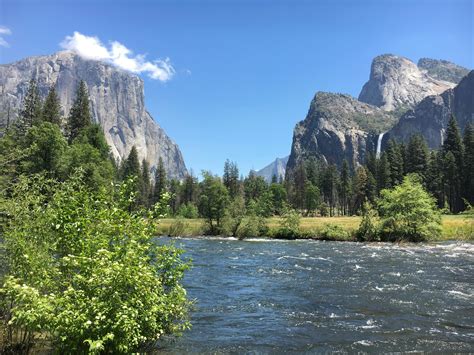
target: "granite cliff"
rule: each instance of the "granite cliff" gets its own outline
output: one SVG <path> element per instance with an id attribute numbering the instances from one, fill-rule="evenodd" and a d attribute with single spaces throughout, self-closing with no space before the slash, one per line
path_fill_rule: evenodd
<path id="1" fill-rule="evenodd" d="M 389 138 L 406 141 L 413 133 L 423 133 L 431 148 L 438 148 L 442 142 L 445 127 L 450 115 L 454 113 L 462 130 L 468 122 L 473 120 L 474 115 L 472 107 L 474 102 L 473 79 L 473 71 L 468 76 L 469 70 L 447 61 L 423 58 L 416 64 L 403 57 L 388 54 L 376 57 L 372 62 L 369 81 L 364 85 L 358 99 L 348 95 L 318 92 L 312 101 L 306 118 L 297 124 L 294 130 L 291 152 L 287 166 L 288 173 L 295 168 L 298 163 L 312 157 L 340 166 L 345 158 L 353 167 L 364 163 L 366 151 L 381 149 Z"/>
<path id="2" fill-rule="evenodd" d="M 9 64 L 0 65 L 0 122 L 0 126 L 5 125 L 8 118 L 13 121 L 16 117 L 27 89 L 29 80 L 33 77 L 37 80 L 41 96 L 45 97 L 50 87 L 55 84 L 63 110 L 63 117 L 67 116 L 75 96 L 75 91 L 80 80 L 84 80 L 88 88 L 93 119 L 101 124 L 113 155 L 120 161 L 127 156 L 133 145 L 137 147 L 140 159 L 147 159 L 153 171 L 160 157 L 163 159 L 168 175 L 180 179 L 186 175 L 187 171 L 183 158 L 178 146 L 172 141 L 145 108 L 144 95 L 144 83 L 138 76 L 122 70 L 104 62 L 84 59 L 71 52 L 63 51 L 52 55 L 31 57 Z"/>

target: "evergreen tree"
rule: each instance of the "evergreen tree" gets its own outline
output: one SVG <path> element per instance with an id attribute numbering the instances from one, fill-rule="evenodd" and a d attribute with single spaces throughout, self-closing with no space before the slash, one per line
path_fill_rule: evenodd
<path id="1" fill-rule="evenodd" d="M 403 155 L 401 150 L 401 146 L 391 139 L 388 141 L 388 146 L 386 151 L 389 168 L 390 174 L 390 186 L 395 186 L 400 184 L 403 180 L 404 171 L 403 162 Z"/>
<path id="2" fill-rule="evenodd" d="M 76 92 L 76 97 L 71 108 L 68 119 L 67 126 L 67 133 L 69 142 L 72 142 L 80 133 L 83 129 L 89 126 L 92 122 L 92 118 L 90 110 L 89 98 L 85 82 L 81 80 L 81 81 Z"/>
<path id="3" fill-rule="evenodd" d="M 464 148 L 461 136 L 454 116 L 451 116 L 450 120 L 449 120 L 446 132 L 446 137 L 442 148 L 445 158 L 445 178 L 447 190 L 448 200 L 451 212 L 457 213 L 464 208 L 464 204 L 462 200 L 463 165 Z"/>
<path id="4" fill-rule="evenodd" d="M 343 216 L 348 214 L 348 208 L 350 192 L 351 183 L 350 178 L 350 174 L 349 165 L 346 159 L 344 159 L 341 170 L 340 177 L 340 200 L 342 212 Z"/>
<path id="5" fill-rule="evenodd" d="M 377 167 L 377 191 L 381 191 L 383 189 L 391 187 L 390 168 L 386 152 L 383 152 L 378 162 Z"/>
<path id="6" fill-rule="evenodd" d="M 160 156 L 159 160 L 155 173 L 154 190 L 153 194 L 155 203 L 161 200 L 161 198 L 162 194 L 166 191 L 167 181 L 166 171 L 164 165 L 163 160 Z"/>
<path id="7" fill-rule="evenodd" d="M 464 168 L 463 172 L 464 178 L 464 191 L 463 195 L 471 205 L 474 205 L 474 125 L 470 122 L 466 127 L 464 131 L 464 136 L 463 140 L 464 148 L 464 160 L 463 158 Z"/>
<path id="8" fill-rule="evenodd" d="M 20 112 L 19 118 L 16 125 L 16 131 L 19 137 L 25 137 L 26 133 L 34 124 L 40 120 L 41 116 L 42 105 L 36 80 L 31 79 L 23 102 L 23 107 Z"/>
<path id="9" fill-rule="evenodd" d="M 151 186 L 150 182 L 151 178 L 150 177 L 150 168 L 148 162 L 144 159 L 142 160 L 141 171 L 141 176 L 139 190 L 140 200 L 140 204 L 145 207 L 148 208 L 150 204 Z"/>
<path id="10" fill-rule="evenodd" d="M 197 179 L 193 176 L 192 172 L 186 176 L 184 180 L 182 191 L 182 202 L 185 204 L 191 203 L 195 203 L 196 202 L 197 190 Z"/>
<path id="11" fill-rule="evenodd" d="M 444 169 L 443 154 L 439 152 L 433 151 L 430 154 L 429 162 L 429 166 L 426 175 L 426 185 L 429 192 L 435 197 L 437 204 L 438 208 L 445 208 L 445 193 L 443 171 Z"/>
<path id="12" fill-rule="evenodd" d="M 294 190 L 294 200 L 293 202 L 295 207 L 299 209 L 303 209 L 305 202 L 305 191 L 307 179 L 305 163 L 301 162 L 297 166 L 294 173 L 294 178 L 293 182 Z"/>
<path id="13" fill-rule="evenodd" d="M 368 183 L 367 169 L 364 167 L 359 167 L 356 171 L 353 178 L 353 196 L 352 209 L 352 213 L 356 213 L 360 211 L 363 205 L 367 200 L 367 196 L 366 195 Z"/>
<path id="14" fill-rule="evenodd" d="M 43 121 L 49 122 L 55 124 L 59 126 L 61 125 L 61 108 L 59 98 L 56 93 L 55 87 L 53 85 L 50 89 L 43 106 L 41 117 Z"/>
<path id="15" fill-rule="evenodd" d="M 423 136 L 419 134 L 414 134 L 410 139 L 406 150 L 406 154 L 405 173 L 416 173 L 421 177 L 423 182 L 426 182 L 425 178 L 426 172 L 428 168 L 428 159 L 429 153 L 427 145 L 425 140 Z"/>
<path id="16" fill-rule="evenodd" d="M 124 163 L 123 167 L 122 178 L 126 179 L 130 177 L 140 177 L 141 175 L 140 163 L 139 162 L 138 154 L 137 150 L 135 146 L 133 146 L 127 158 Z"/>
<path id="17" fill-rule="evenodd" d="M 239 194 L 239 170 L 235 162 L 231 162 L 227 159 L 224 165 L 223 182 L 229 192 L 231 198 L 233 198 Z"/>

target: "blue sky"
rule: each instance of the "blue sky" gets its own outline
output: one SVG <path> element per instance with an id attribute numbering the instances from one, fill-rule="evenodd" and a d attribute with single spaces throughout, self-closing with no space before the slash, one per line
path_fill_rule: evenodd
<path id="1" fill-rule="evenodd" d="M 394 53 L 417 61 L 421 56 L 449 60 L 473 69 L 474 4 L 472 0 L 419 1 L 415 0 L 383 1 L 266 1 L 262 0 L 248 1 L 150 1 L 82 1 L 76 0 L 50 1 L 0 0 L 0 24 L 12 32 L 0 35 L 10 46 L 0 46 L 0 63 L 7 63 L 32 55 L 49 54 L 61 49 L 59 43 L 76 31 L 87 36 L 95 36 L 108 46 L 111 41 L 118 41 L 136 54 L 145 54 L 148 61 L 169 58 L 175 73 L 168 81 L 152 79 L 144 71 L 146 105 L 153 116 L 182 150 L 187 166 L 197 172 L 206 169 L 220 174 L 226 158 L 236 161 L 245 175 L 251 168 L 261 168 L 275 158 L 289 155 L 294 125 L 305 117 L 311 100 L 316 91 L 342 92 L 357 96 L 369 73 L 372 58 L 382 53 Z"/>

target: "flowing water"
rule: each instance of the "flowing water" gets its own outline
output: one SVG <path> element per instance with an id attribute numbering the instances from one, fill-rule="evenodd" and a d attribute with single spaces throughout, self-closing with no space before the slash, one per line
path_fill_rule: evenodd
<path id="1" fill-rule="evenodd" d="M 380 158 L 381 154 L 381 152 L 382 140 L 385 133 L 380 133 L 378 136 L 376 151 L 376 158 Z"/>
<path id="2" fill-rule="evenodd" d="M 190 297 L 196 301 L 192 319 L 193 328 L 180 338 L 160 345 L 160 350 L 168 353 L 209 352 L 217 353 L 322 352 L 332 351 L 365 352 L 409 351 L 474 352 L 474 244 L 408 245 L 375 244 L 305 241 L 267 241 L 261 240 L 241 241 L 225 239 L 180 239 L 174 242 L 187 250 L 186 256 L 193 258 L 193 267 L 186 276 L 184 283 Z M 169 243 L 169 239 L 163 238 L 162 242 Z"/>

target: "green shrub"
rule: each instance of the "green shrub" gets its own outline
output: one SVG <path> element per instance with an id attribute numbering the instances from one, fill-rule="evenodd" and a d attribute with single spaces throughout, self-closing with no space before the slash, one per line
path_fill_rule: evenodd
<path id="1" fill-rule="evenodd" d="M 320 233 L 320 234 L 322 238 L 330 240 L 347 239 L 351 236 L 350 235 L 342 226 L 335 224 L 325 224 L 323 228 Z"/>
<path id="2" fill-rule="evenodd" d="M 280 222 L 280 225 L 274 235 L 276 238 L 293 239 L 297 238 L 300 234 L 300 221 L 301 217 L 299 213 L 295 210 L 287 208 L 284 213 Z"/>
<path id="3" fill-rule="evenodd" d="M 403 183 L 390 190 L 382 190 L 378 205 L 380 220 L 380 227 L 381 239 L 387 241 L 399 241 L 403 240 L 407 241 L 416 242 L 425 240 L 430 237 L 438 237 L 441 232 L 441 219 L 440 214 L 436 207 L 436 201 L 424 189 L 417 175 L 411 174 L 404 178 Z"/>
<path id="4" fill-rule="evenodd" d="M 148 344 L 154 343 L 165 334 L 178 334 L 189 326 L 187 316 L 189 304 L 181 280 L 188 265 L 179 258 L 183 251 L 171 246 L 158 244 L 154 241 L 153 224 L 139 214 L 130 214 L 121 207 L 128 198 L 122 193 L 128 189 L 123 186 L 118 200 L 106 192 L 91 192 L 82 181 L 82 172 L 77 172 L 71 181 L 59 183 L 40 177 L 21 178 L 12 191 L 12 198 L 0 203 L 1 213 L 7 216 L 2 240 L 6 255 L 6 275 L 2 280 L 0 291 L 0 312 L 3 316 L 6 337 L 3 343 L 4 351 L 15 348 L 15 342 L 21 342 L 15 349 L 30 349 L 38 337 L 45 339 L 60 353 L 129 353 L 138 351 Z"/>
<path id="5" fill-rule="evenodd" d="M 377 212 L 373 209 L 371 203 L 367 202 L 363 204 L 362 215 L 362 219 L 359 227 L 356 233 L 356 239 L 359 241 L 368 241 L 370 242 L 379 240 L 379 233 L 376 218 L 377 220 Z"/>
<path id="6" fill-rule="evenodd" d="M 172 237 L 175 237 L 184 236 L 187 228 L 188 228 L 189 224 L 181 217 L 177 217 L 179 218 L 174 219 L 170 225 L 168 229 L 168 235 Z"/>
<path id="7" fill-rule="evenodd" d="M 186 203 L 188 204 L 181 205 L 177 211 L 177 215 L 181 217 L 190 219 L 194 219 L 199 217 L 199 214 L 198 209 L 196 205 L 191 203 Z"/>

